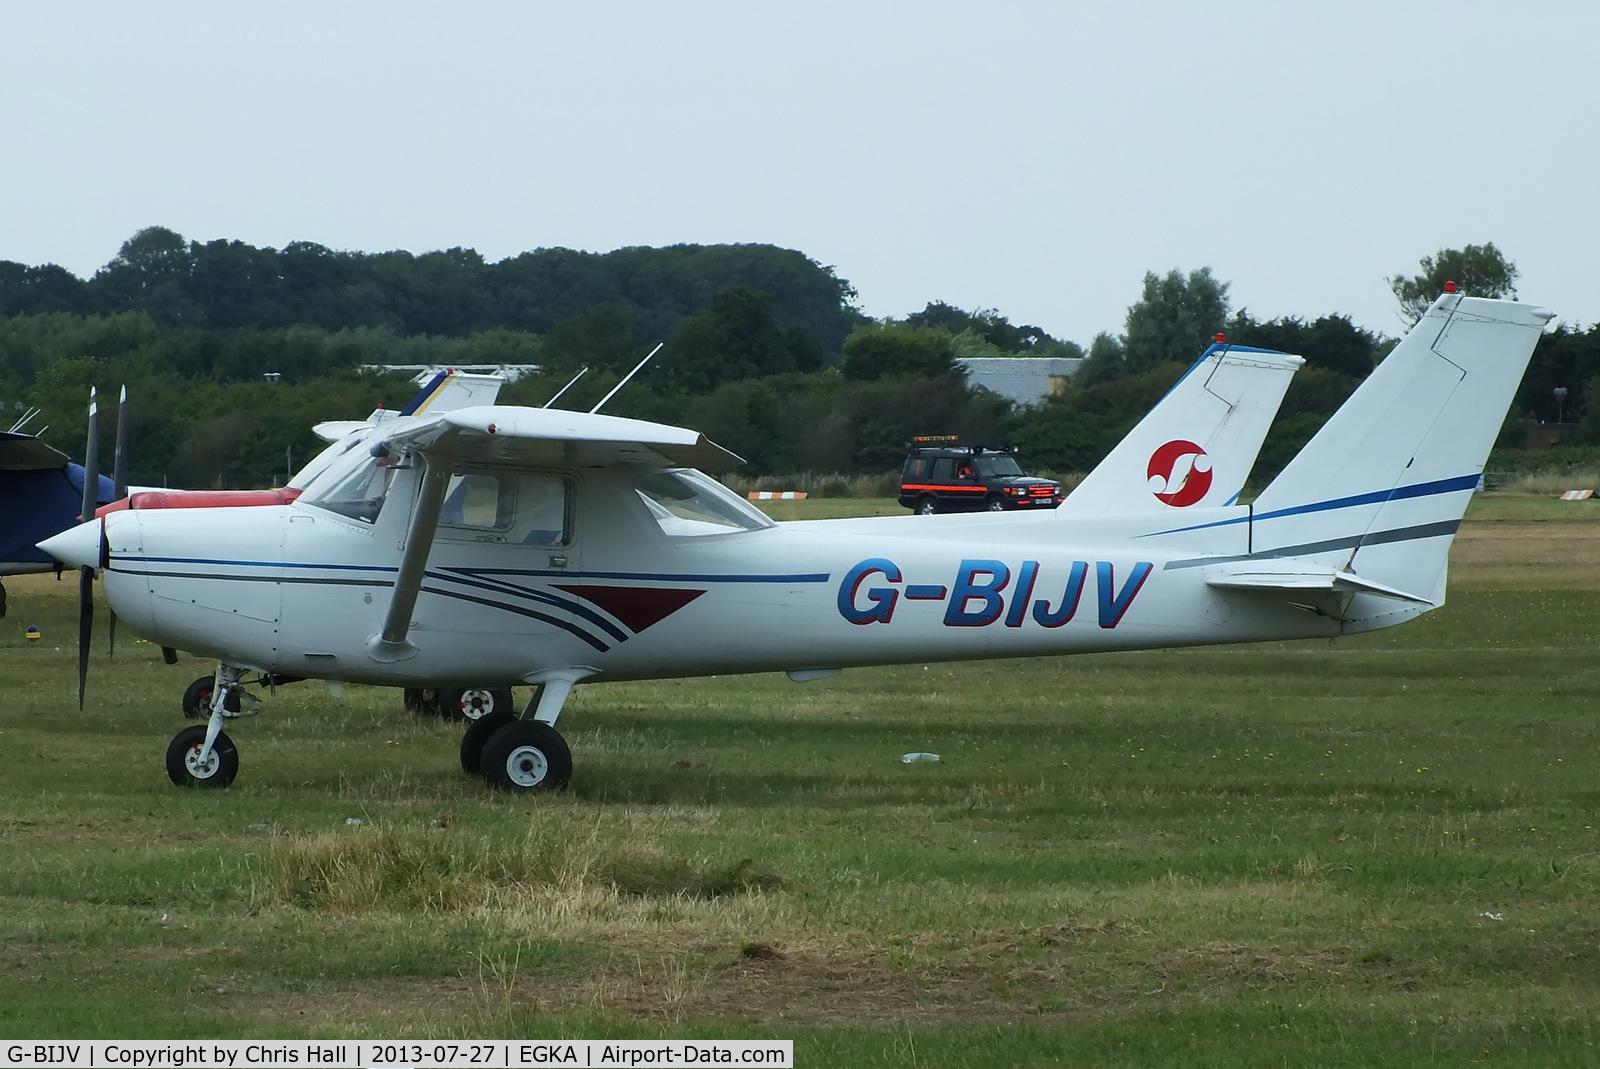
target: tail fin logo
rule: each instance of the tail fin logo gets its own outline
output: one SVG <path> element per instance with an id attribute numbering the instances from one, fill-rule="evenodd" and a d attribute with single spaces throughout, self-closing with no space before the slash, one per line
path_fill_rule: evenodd
<path id="1" fill-rule="evenodd" d="M 1190 506 L 1201 500 L 1211 487 L 1213 479 L 1212 460 L 1201 447 L 1192 442 L 1182 439 L 1169 441 L 1159 447 L 1150 458 L 1147 469 L 1148 486 L 1153 495 L 1165 504 L 1175 507 Z"/>

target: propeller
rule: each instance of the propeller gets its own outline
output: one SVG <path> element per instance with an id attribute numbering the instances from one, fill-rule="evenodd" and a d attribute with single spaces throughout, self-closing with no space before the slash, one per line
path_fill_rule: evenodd
<path id="1" fill-rule="evenodd" d="M 126 416 L 127 394 L 126 386 L 122 385 L 120 392 L 113 475 L 113 501 L 120 500 L 127 495 L 126 468 L 127 439 L 128 433 Z M 109 644 L 108 655 L 114 655 L 117 618 L 115 611 L 108 607 L 109 617 L 109 629 L 108 636 Z"/>
<path id="2" fill-rule="evenodd" d="M 92 562 L 79 567 L 78 701 L 80 710 L 84 708 L 89 654 L 92 640 L 93 618 L 93 582 L 96 572 L 109 564 L 109 544 L 102 519 L 98 528 L 98 547 Z M 97 390 L 91 386 L 85 460 L 81 520 L 95 520 L 99 503 L 100 478 L 99 470 L 98 403 Z M 113 481 L 115 492 L 113 500 L 120 499 L 126 492 L 126 389 L 125 385 L 120 394 Z M 110 644 L 114 652 L 116 616 L 113 610 L 110 614 Z"/>
<path id="3" fill-rule="evenodd" d="M 80 567 L 79 586 L 78 685 L 78 704 L 81 712 L 84 704 L 93 616 L 93 593 L 92 586 L 95 569 L 87 564 Z M 94 518 L 98 503 L 98 402 L 95 388 L 91 387 L 83 483 L 83 493 L 81 519 L 86 522 Z"/>

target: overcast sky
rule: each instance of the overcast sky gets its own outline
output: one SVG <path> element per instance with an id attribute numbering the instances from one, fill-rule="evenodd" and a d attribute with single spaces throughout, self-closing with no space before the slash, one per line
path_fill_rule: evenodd
<path id="1" fill-rule="evenodd" d="M 138 228 L 159 223 L 197 240 L 226 238 L 279 247 L 296 239 L 361 251 L 471 246 L 493 261 L 530 248 L 764 242 L 800 249 L 853 283 L 868 315 L 906 315 L 933 299 L 991 309 L 1085 344 L 1101 329 L 1117 332 L 1146 272 L 1209 267 L 1231 286 L 1232 303 L 1262 317 L 1340 312 L 1387 334 L 1401 329 L 1386 279 L 1441 248 L 1494 241 L 1522 270 L 1518 293 L 1584 325 L 1600 318 L 1594 254 L 1600 247 L 1600 5 L 1589 0 L 1541 3 L 839 3 L 206 3 L 0 5 L 0 259 L 59 264 L 88 277 Z"/>

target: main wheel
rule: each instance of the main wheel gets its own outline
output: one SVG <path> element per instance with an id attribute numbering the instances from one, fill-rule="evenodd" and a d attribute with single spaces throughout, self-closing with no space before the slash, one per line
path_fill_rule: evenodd
<path id="1" fill-rule="evenodd" d="M 490 738 L 483 750 L 482 770 L 487 782 L 494 787 L 518 791 L 551 790 L 562 788 L 569 782 L 572 768 L 570 751 L 562 737 L 548 724 L 531 720 L 513 720 L 501 726 Z"/>
<path id="2" fill-rule="evenodd" d="M 236 776 L 239 763 L 236 748 L 226 733 L 219 733 L 207 760 L 203 763 L 199 761 L 199 754 L 204 742 L 207 729 L 201 726 L 191 726 L 180 731 L 169 745 L 165 761 L 169 777 L 176 786 L 191 788 L 201 787 L 219 788 L 228 786 Z"/>
<path id="3" fill-rule="evenodd" d="M 462 689 L 458 688 L 442 689 L 438 691 L 437 706 L 441 716 L 449 720 L 478 720 L 495 712 L 512 710 L 513 697 L 510 688 L 491 688 L 477 687 Z"/>
<path id="4" fill-rule="evenodd" d="M 432 715 L 432 711 L 424 699 L 422 688 L 403 688 L 403 703 L 406 711 L 414 715 Z"/>
<path id="5" fill-rule="evenodd" d="M 925 494 L 918 499 L 915 508 L 915 514 L 920 515 L 932 515 L 938 512 L 937 500 L 931 495 Z"/>
<path id="6" fill-rule="evenodd" d="M 487 742 L 500 728 L 514 719 L 514 714 L 508 709 L 496 711 L 469 723 L 461 742 L 460 758 L 463 771 L 470 775 L 480 773 L 483 767 L 483 757 Z"/>
<path id="7" fill-rule="evenodd" d="M 211 713 L 212 695 L 214 684 L 214 675 L 207 675 L 195 679 L 186 689 L 182 701 L 183 716 L 188 719 L 208 719 Z M 230 692 L 225 699 L 224 708 L 226 712 L 237 713 L 241 707 L 238 692 Z"/>

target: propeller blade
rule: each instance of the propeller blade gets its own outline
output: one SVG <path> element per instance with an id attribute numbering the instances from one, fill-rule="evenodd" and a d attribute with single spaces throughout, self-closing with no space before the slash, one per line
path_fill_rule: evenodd
<path id="1" fill-rule="evenodd" d="M 93 518 L 98 505 L 98 481 L 99 477 L 98 460 L 98 433 L 97 429 L 98 413 L 97 390 L 91 386 L 86 450 L 84 465 L 84 476 L 81 521 L 87 521 Z"/>
<path id="2" fill-rule="evenodd" d="M 79 597 L 79 625 L 78 648 L 79 683 L 78 694 L 80 712 L 83 708 L 87 676 L 89 648 L 92 636 L 93 602 L 92 584 L 95 568 L 85 565 L 80 570 Z M 82 512 L 81 518 L 85 521 L 93 519 L 98 505 L 98 406 L 96 389 L 91 387 L 86 449 L 85 455 Z"/>
<path id="3" fill-rule="evenodd" d="M 81 712 L 84 707 L 84 702 L 88 669 L 88 660 L 92 631 L 93 607 L 93 569 L 86 566 L 80 569 L 79 596 L 80 604 L 78 646 L 78 704 Z"/>
<path id="4" fill-rule="evenodd" d="M 113 474 L 114 491 L 112 500 L 120 500 L 128 494 L 126 469 L 128 448 L 127 390 L 124 384 L 120 390 Z M 109 610 L 108 656 L 114 656 L 117 618 L 115 610 Z M 102 568 L 107 562 L 109 546 L 105 543 L 105 533 L 102 527 Z"/>
<path id="5" fill-rule="evenodd" d="M 121 389 L 120 394 L 115 448 L 113 478 L 114 484 L 114 500 L 119 500 L 127 494 L 126 460 L 128 432 L 127 418 L 127 390 L 125 384 Z"/>

